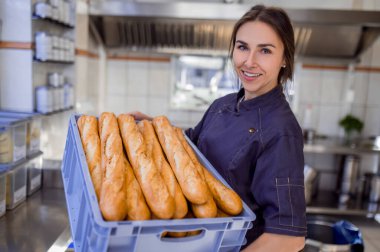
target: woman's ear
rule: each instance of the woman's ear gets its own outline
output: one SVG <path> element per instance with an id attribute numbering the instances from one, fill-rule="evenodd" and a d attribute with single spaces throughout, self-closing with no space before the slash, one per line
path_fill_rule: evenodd
<path id="1" fill-rule="evenodd" d="M 284 58 L 281 64 L 281 68 L 286 68 L 286 62 Z"/>

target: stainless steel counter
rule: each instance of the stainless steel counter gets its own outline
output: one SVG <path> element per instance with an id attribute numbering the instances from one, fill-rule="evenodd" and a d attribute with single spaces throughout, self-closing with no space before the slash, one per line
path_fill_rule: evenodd
<path id="1" fill-rule="evenodd" d="M 30 197 L 23 203 L 14 209 L 7 211 L 5 215 L 0 218 L 0 251 L 21 252 L 34 252 L 47 251 L 57 239 L 69 224 L 68 219 L 64 192 L 63 189 L 43 188 Z"/>
<path id="2" fill-rule="evenodd" d="M 313 142 L 304 144 L 304 153 L 320 153 L 343 154 L 347 155 L 352 154 L 352 155 L 365 154 L 380 154 L 380 150 L 379 146 L 372 144 L 369 140 L 357 142 L 356 144 L 348 145 L 344 143 L 344 139 L 340 138 L 328 138 L 324 139 L 315 139 Z"/>

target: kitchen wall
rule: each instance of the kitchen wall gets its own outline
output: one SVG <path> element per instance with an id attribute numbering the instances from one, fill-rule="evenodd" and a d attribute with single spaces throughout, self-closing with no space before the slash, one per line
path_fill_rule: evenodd
<path id="1" fill-rule="evenodd" d="M 103 85 L 103 79 L 100 73 L 99 67 L 102 61 L 100 59 L 99 52 L 99 48 L 101 48 L 90 28 L 88 13 L 88 3 L 84 0 L 79 0 L 77 3 L 76 37 L 76 60 L 75 65 L 76 79 L 75 92 L 76 110 L 78 113 L 99 115 L 100 98 L 99 100 L 99 90 Z"/>

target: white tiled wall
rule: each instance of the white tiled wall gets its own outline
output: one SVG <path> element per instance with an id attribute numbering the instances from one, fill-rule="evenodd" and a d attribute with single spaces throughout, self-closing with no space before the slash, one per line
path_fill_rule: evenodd
<path id="1" fill-rule="evenodd" d="M 168 116 L 172 123 L 180 127 L 193 127 L 198 123 L 203 115 L 203 112 L 180 110 L 175 110 L 170 108 L 170 93 L 172 80 L 171 79 L 171 62 L 123 60 L 109 60 L 107 63 L 107 74 L 106 97 L 104 110 L 111 111 L 117 114 L 135 111 L 140 111 L 151 116 L 165 115 Z"/>

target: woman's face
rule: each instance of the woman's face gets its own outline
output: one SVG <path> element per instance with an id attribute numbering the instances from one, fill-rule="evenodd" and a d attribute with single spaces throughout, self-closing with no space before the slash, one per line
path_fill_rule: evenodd
<path id="1" fill-rule="evenodd" d="M 245 93 L 245 99 L 250 99 L 264 94 L 274 88 L 277 84 L 278 75 L 282 66 L 285 64 L 283 43 L 274 30 L 270 26 L 263 22 L 259 21 L 253 21 L 243 24 L 238 30 L 236 36 L 235 45 L 233 51 L 233 61 L 235 70 L 242 83 Z"/>

